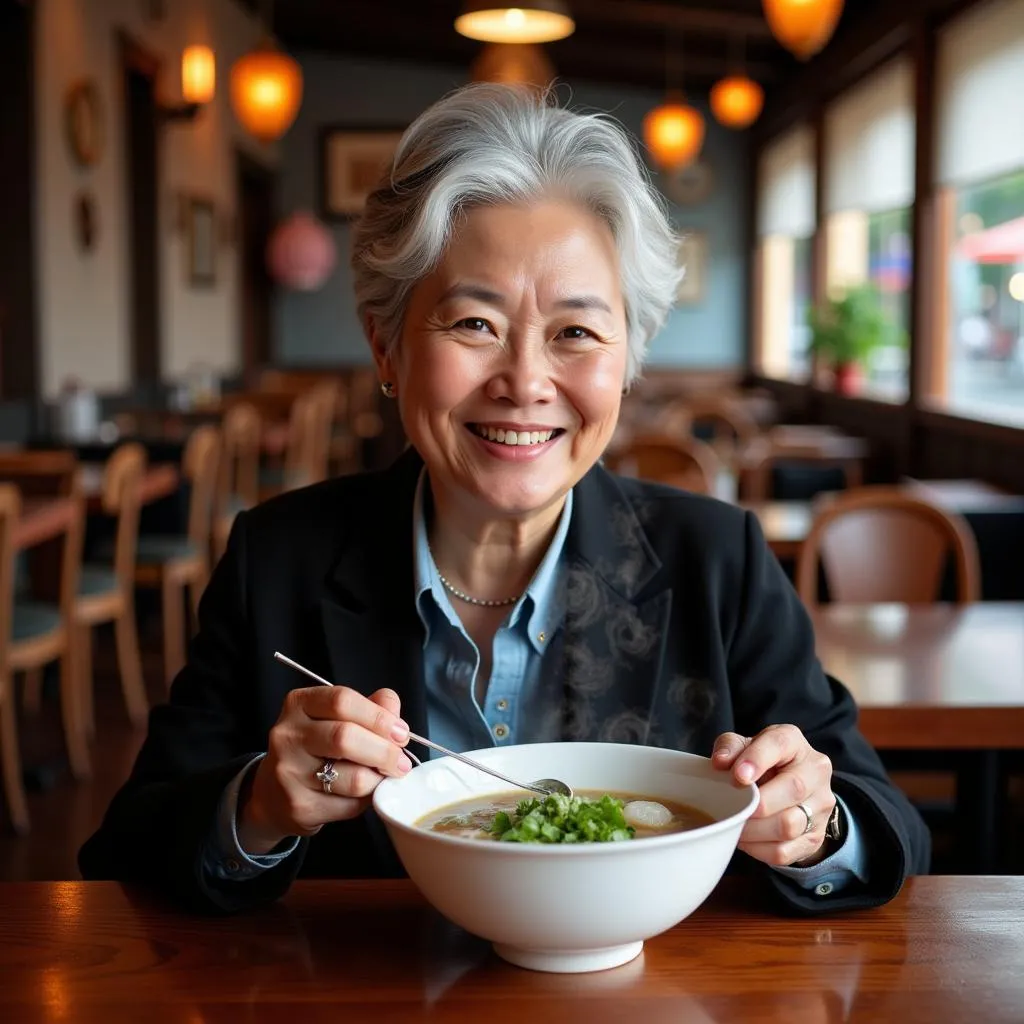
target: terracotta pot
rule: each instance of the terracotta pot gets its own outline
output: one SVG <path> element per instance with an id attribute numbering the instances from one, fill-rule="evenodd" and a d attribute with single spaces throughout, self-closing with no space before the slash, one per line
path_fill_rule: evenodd
<path id="1" fill-rule="evenodd" d="M 859 365 L 855 363 L 843 363 L 835 366 L 833 372 L 833 379 L 834 389 L 837 393 L 845 395 L 854 395 L 859 392 L 862 375 Z"/>

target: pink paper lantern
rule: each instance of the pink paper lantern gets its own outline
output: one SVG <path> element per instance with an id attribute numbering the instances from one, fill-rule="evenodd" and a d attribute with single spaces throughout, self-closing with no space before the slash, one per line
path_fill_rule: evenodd
<path id="1" fill-rule="evenodd" d="M 321 287 L 333 269 L 336 261 L 336 248 L 330 232 L 310 214 L 298 211 L 276 227 L 269 240 L 267 251 L 268 269 L 275 280 L 286 287 L 299 291 L 314 291 Z"/>

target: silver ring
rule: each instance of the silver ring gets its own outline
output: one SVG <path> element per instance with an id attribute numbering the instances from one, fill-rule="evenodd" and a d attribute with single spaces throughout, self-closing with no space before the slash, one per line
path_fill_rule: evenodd
<path id="1" fill-rule="evenodd" d="M 806 825 L 801 835 L 805 835 L 813 831 L 814 827 L 814 823 L 812 815 L 804 803 L 800 803 L 796 805 L 805 815 L 806 819 Z"/>
<path id="2" fill-rule="evenodd" d="M 315 773 L 315 777 L 320 781 L 323 790 L 325 794 L 331 794 L 332 783 L 338 779 L 339 774 L 334 768 L 334 762 L 331 760 L 326 760 L 320 770 Z"/>

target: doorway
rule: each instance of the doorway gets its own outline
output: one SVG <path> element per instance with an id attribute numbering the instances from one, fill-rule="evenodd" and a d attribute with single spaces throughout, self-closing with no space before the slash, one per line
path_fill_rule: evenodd
<path id="1" fill-rule="evenodd" d="M 236 156 L 238 210 L 238 248 L 240 272 L 240 309 L 242 366 L 246 382 L 255 386 L 258 372 L 272 362 L 271 298 L 273 286 L 266 264 L 266 249 L 273 225 L 275 180 L 273 172 L 244 153 L 238 152 Z"/>
<path id="2" fill-rule="evenodd" d="M 33 400 L 38 393 L 36 262 L 34 214 L 35 151 L 34 6 L 14 0 L 0 0 L 0 129 L 0 226 L 0 346 L 0 399 Z"/>
<path id="3" fill-rule="evenodd" d="M 123 95 L 125 174 L 125 211 L 127 219 L 127 260 L 131 377 L 134 391 L 156 397 L 161 377 L 160 291 L 160 251 L 158 241 L 158 119 L 156 85 L 159 60 L 123 33 L 120 37 L 120 58 Z"/>

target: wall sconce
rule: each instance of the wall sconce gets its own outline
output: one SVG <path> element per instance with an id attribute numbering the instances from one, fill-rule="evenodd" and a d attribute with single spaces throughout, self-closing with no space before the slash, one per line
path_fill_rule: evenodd
<path id="1" fill-rule="evenodd" d="M 192 121 L 201 108 L 214 99 L 216 84 L 216 64 L 214 52 L 210 47 L 203 45 L 191 45 L 182 52 L 181 69 L 182 97 L 184 102 L 180 105 L 159 107 L 159 114 L 162 121 Z"/>

